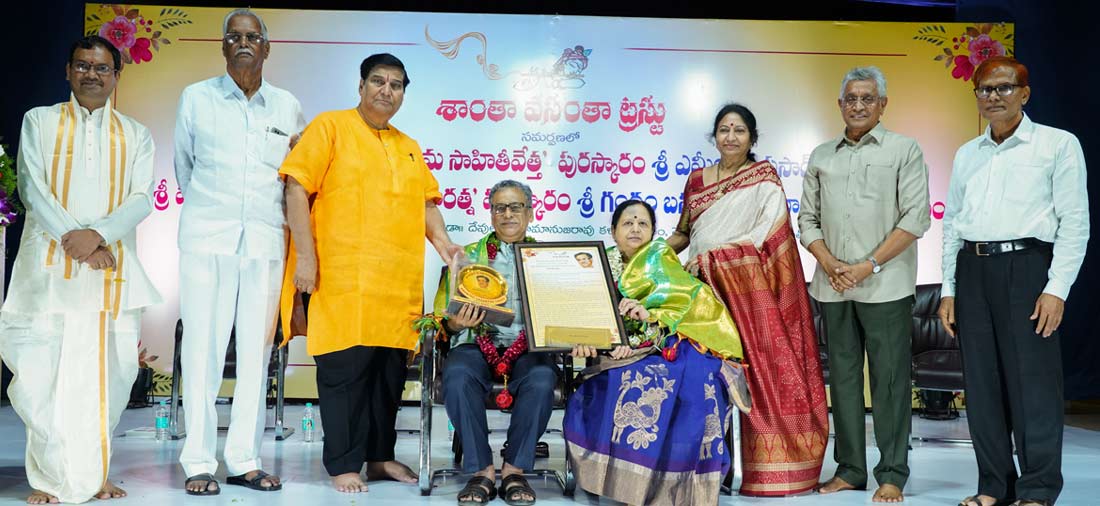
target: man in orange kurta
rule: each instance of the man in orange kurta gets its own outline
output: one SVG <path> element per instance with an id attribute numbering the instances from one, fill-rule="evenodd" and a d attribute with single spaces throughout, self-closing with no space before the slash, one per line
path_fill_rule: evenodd
<path id="1" fill-rule="evenodd" d="M 367 478 L 388 478 L 415 484 L 417 476 L 406 466 L 394 460 L 395 420 L 406 373 L 406 359 L 418 340 L 411 324 L 422 312 L 424 240 L 426 236 L 446 262 L 462 249 L 448 238 L 441 213 L 435 205 L 442 199 L 437 183 L 425 163 L 418 143 L 388 123 L 401 106 L 408 79 L 403 64 L 391 54 L 376 54 L 361 63 L 360 102 L 356 108 L 322 113 L 309 125 L 279 171 L 286 177 L 287 214 L 292 240 L 283 289 L 282 314 L 292 316 L 298 292 L 310 293 L 306 331 L 308 352 L 315 357 L 321 418 L 325 428 L 323 460 L 336 488 L 346 493 L 367 491 L 360 473 L 365 461 Z M 284 318 L 284 335 L 291 336 L 292 318 Z"/>

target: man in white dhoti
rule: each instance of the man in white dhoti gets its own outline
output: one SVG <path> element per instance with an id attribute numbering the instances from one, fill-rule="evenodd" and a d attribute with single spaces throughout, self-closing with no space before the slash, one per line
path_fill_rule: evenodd
<path id="1" fill-rule="evenodd" d="M 216 495 L 221 490 L 215 480 L 218 418 L 215 406 L 231 332 L 235 329 L 236 357 L 236 382 L 224 456 L 230 483 L 264 491 L 281 490 L 280 479 L 261 470 L 259 451 L 264 431 L 266 378 L 274 335 L 286 250 L 283 203 L 284 186 L 277 171 L 305 122 L 297 98 L 262 79 L 262 68 L 270 49 L 266 27 L 259 16 L 246 8 L 231 11 L 224 19 L 222 51 L 228 73 L 187 86 L 180 99 L 175 136 L 175 172 L 185 199 L 179 223 L 180 275 L 180 310 L 183 323 L 182 364 L 184 404 L 188 434 L 180 459 L 187 478 L 185 489 L 191 495 Z"/>
<path id="2" fill-rule="evenodd" d="M 162 301 L 137 259 L 136 226 L 151 213 L 154 144 L 146 127 L 113 109 L 109 99 L 121 74 L 121 53 L 107 40 L 93 35 L 74 43 L 65 72 L 73 93 L 67 102 L 30 110 L 23 119 L 18 158 L 19 193 L 27 209 L 26 221 L 13 271 L 9 294 L 0 312 L 0 354 L 15 375 L 9 391 L 13 406 L 27 427 L 26 472 L 33 492 L 26 502 L 35 504 L 119 498 L 127 494 L 107 480 L 112 443 L 111 434 L 128 400 L 137 372 L 141 309 Z"/>

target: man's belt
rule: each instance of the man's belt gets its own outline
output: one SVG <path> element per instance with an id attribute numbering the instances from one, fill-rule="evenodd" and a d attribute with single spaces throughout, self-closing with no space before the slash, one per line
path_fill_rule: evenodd
<path id="1" fill-rule="evenodd" d="M 1052 245 L 1034 238 L 1019 239 L 1003 241 L 985 241 L 981 242 L 963 241 L 963 250 L 978 256 L 985 256 L 996 255 L 1038 247 L 1049 247 Z"/>

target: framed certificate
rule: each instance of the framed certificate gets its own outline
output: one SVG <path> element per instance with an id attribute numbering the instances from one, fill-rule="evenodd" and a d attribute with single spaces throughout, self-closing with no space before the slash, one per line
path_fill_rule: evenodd
<path id="1" fill-rule="evenodd" d="M 626 342 L 624 326 L 617 309 L 620 297 L 614 284 L 603 244 L 599 241 L 514 243 L 517 272 L 517 281 L 530 351 L 559 351 L 571 349 L 576 345 L 587 345 L 607 350 Z"/>

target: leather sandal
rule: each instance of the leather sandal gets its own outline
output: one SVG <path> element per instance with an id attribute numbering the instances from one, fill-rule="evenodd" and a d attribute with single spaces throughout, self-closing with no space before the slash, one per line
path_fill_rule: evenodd
<path id="1" fill-rule="evenodd" d="M 189 477 L 185 480 L 185 490 L 188 495 L 203 496 L 207 496 L 218 495 L 220 492 L 220 486 L 213 475 L 208 473 L 204 473 Z M 195 481 L 203 481 L 207 482 L 204 488 L 200 491 L 195 491 L 186 488 L 187 485 Z M 212 490 L 209 488 L 211 483 L 215 484 L 216 488 Z"/>
<path id="2" fill-rule="evenodd" d="M 459 506 L 478 506 L 487 504 L 491 501 L 496 498 L 497 494 L 494 481 L 482 476 L 475 476 L 470 479 L 462 490 L 457 495 Z M 462 497 L 468 497 L 471 499 L 463 500 Z"/>
<path id="3" fill-rule="evenodd" d="M 499 494 L 509 506 L 533 506 L 535 503 L 535 493 L 524 476 L 520 474 L 512 474 L 502 479 L 499 490 Z M 524 494 L 528 495 L 533 499 L 529 500 L 518 498 Z"/>
<path id="4" fill-rule="evenodd" d="M 271 476 L 260 469 L 252 479 L 246 479 L 247 473 L 237 476 L 227 477 L 227 484 L 241 486 L 254 490 L 263 491 L 277 491 L 282 489 L 282 484 L 280 483 L 269 486 L 264 486 L 262 480 Z"/>

